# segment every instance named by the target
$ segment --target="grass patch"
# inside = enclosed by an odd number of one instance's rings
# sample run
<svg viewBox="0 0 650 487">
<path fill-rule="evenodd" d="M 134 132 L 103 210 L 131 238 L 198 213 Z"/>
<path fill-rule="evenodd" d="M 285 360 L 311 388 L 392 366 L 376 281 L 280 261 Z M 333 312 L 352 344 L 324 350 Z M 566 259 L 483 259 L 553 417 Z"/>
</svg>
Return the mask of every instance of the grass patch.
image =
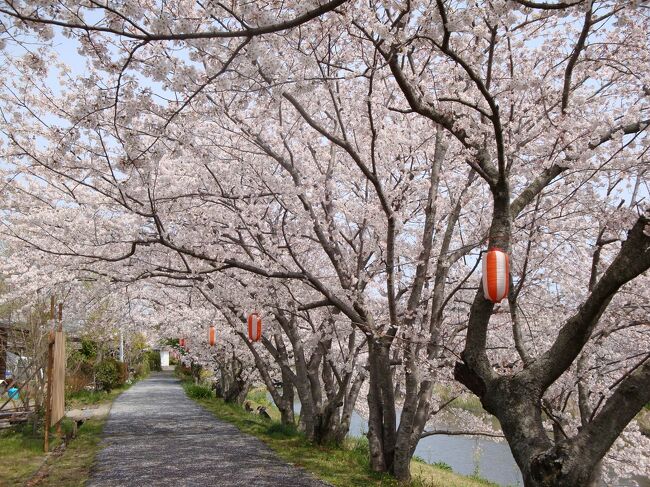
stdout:
<svg viewBox="0 0 650 487">
<path fill-rule="evenodd" d="M 24 426 L 18 426 L 0 431 L 0 486 L 21 485 L 36 471 L 44 459 L 42 434 L 40 437 L 32 434 L 31 426 L 26 425 Z"/>
<path fill-rule="evenodd" d="M 259 405 L 266 408 L 266 412 L 270 415 L 273 422 L 279 426 L 282 426 L 280 422 L 281 414 L 279 410 L 273 402 L 268 398 L 266 389 L 263 387 L 251 389 L 247 395 L 246 399 L 255 411 Z"/>
<path fill-rule="evenodd" d="M 440 469 L 447 471 L 453 471 L 452 467 L 448 464 L 444 462 L 440 461 L 432 464 L 434 466 Z"/>
<path fill-rule="evenodd" d="M 100 449 L 101 434 L 105 423 L 105 418 L 93 418 L 86 421 L 78 431 L 77 438 L 71 441 L 61 456 L 47 461 L 47 474 L 37 486 L 57 487 L 62 486 L 68 487 L 82 486 L 87 482 L 96 455 Z"/>
<path fill-rule="evenodd" d="M 370 472 L 368 444 L 366 437 L 349 439 L 340 447 L 315 445 L 307 441 L 303 435 L 294 427 L 286 427 L 275 421 L 271 422 L 245 411 L 242 407 L 227 403 L 217 398 L 194 399 L 219 418 L 235 425 L 242 431 L 257 437 L 275 451 L 277 455 L 287 462 L 301 467 L 333 485 L 341 487 L 370 486 L 392 487 L 405 486 L 389 476 Z M 409 485 L 415 487 L 494 487 L 497 485 L 481 479 L 475 479 L 456 474 L 444 467 L 413 461 L 411 466 L 414 479 Z M 248 399 L 256 403 L 253 399 L 262 399 L 257 394 Z"/>
<path fill-rule="evenodd" d="M 261 405 L 267 408 L 275 408 L 274 403 L 268 399 L 267 392 L 266 388 L 261 387 L 250 390 L 247 396 L 247 400 L 257 405 Z"/>
<path fill-rule="evenodd" d="M 49 458 L 46 465 L 46 474 L 36 485 L 41 486 L 55 487 L 82 486 L 86 481 L 98 450 L 105 418 L 90 418 L 80 427 L 76 438 L 70 441 L 63 453 Z M 0 431 L 0 487 L 23 485 L 33 476 L 45 460 L 46 456 L 43 451 L 43 428 L 41 423 L 35 434 L 31 424 L 20 425 Z M 66 407 L 69 409 L 111 402 L 120 394 L 131 386 L 126 384 L 108 392 L 100 391 L 81 391 L 66 396 Z M 70 434 L 73 427 L 72 420 L 64 418 L 61 424 L 63 436 Z M 50 436 L 50 452 L 62 444 L 55 434 L 56 428 L 52 428 Z"/>
<path fill-rule="evenodd" d="M 291 424 L 285 425 L 279 422 L 274 421 L 267 427 L 266 433 L 270 436 L 277 439 L 296 437 L 300 434 L 296 426 Z"/>
<path fill-rule="evenodd" d="M 71 440 L 62 454 L 49 457 L 45 468 L 46 474 L 36 485 L 41 486 L 59 486 L 63 487 L 83 485 L 87 479 L 99 445 L 101 433 L 105 418 L 94 418 L 88 420 L 79 428 L 77 438 Z M 41 427 L 34 435 L 32 425 L 21 425 L 0 432 L 0 486 L 23 485 L 36 473 L 46 459 L 46 455 L 43 451 L 43 432 Z M 61 425 L 63 436 L 71 434 L 73 426 L 71 419 L 63 418 Z M 51 452 L 61 445 L 61 440 L 56 437 L 55 428 L 52 428 L 50 446 Z"/>
<path fill-rule="evenodd" d="M 206 386 L 198 385 L 190 383 L 184 383 L 183 386 L 187 395 L 193 399 L 208 399 L 212 397 L 212 391 L 210 387 Z"/>
<path fill-rule="evenodd" d="M 132 384 L 125 384 L 111 390 L 110 392 L 102 391 L 92 391 L 84 390 L 72 393 L 66 394 L 66 409 L 72 409 L 109 402 L 111 402 L 123 392 L 130 388 Z"/>
</svg>

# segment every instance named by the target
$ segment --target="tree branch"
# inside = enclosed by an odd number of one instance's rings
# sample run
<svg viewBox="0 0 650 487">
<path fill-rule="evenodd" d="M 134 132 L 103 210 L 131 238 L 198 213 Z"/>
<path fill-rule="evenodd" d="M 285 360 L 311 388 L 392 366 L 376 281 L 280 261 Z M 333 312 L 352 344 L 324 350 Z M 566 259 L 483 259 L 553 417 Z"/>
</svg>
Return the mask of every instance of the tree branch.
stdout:
<svg viewBox="0 0 650 487">
<path fill-rule="evenodd" d="M 644 216 L 640 216 L 635 224 L 629 232 L 627 240 L 623 243 L 620 251 L 584 302 L 575 314 L 565 322 L 551 348 L 537 359 L 530 367 L 530 372 L 541 384 L 542 390 L 546 390 L 573 362 L 588 340 L 595 326 L 618 289 L 650 268 L 650 236 L 647 232 L 650 219 Z"/>
<path fill-rule="evenodd" d="M 112 34 L 127 38 L 148 41 L 177 41 L 199 39 L 234 38 L 239 37 L 251 37 L 284 31 L 308 22 L 344 4 L 348 0 L 333 0 L 308 11 L 291 19 L 264 26 L 252 27 L 230 31 L 213 31 L 193 32 L 174 34 L 156 34 L 144 32 L 139 28 L 140 33 L 130 32 L 97 25 L 91 25 L 84 23 L 65 22 L 51 18 L 42 18 L 35 14 L 23 14 L 16 9 L 10 10 L 0 8 L 1 13 L 28 23 L 53 25 L 88 32 L 100 32 Z"/>
</svg>

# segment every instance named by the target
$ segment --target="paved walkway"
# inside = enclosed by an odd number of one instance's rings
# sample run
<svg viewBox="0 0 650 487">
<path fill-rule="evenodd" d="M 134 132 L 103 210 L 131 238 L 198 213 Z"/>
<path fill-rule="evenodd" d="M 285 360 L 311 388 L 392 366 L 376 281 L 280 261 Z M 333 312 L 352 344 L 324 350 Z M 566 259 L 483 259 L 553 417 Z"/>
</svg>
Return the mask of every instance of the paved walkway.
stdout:
<svg viewBox="0 0 650 487">
<path fill-rule="evenodd" d="M 218 419 L 186 396 L 178 380 L 169 371 L 150 375 L 149 379 L 139 382 L 115 400 L 104 429 L 103 448 L 97 456 L 96 463 L 87 486 L 93 487 L 144 486 L 185 486 L 326 487 L 325 483 L 318 481 L 300 469 L 286 464 L 258 439 L 240 432 L 237 428 Z"/>
</svg>

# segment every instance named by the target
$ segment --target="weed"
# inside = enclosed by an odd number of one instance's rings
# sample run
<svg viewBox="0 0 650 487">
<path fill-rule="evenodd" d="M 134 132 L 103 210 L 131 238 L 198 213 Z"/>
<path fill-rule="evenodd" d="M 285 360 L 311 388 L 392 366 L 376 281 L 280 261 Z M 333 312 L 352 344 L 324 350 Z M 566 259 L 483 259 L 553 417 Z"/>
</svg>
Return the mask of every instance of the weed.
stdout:
<svg viewBox="0 0 650 487">
<path fill-rule="evenodd" d="M 212 391 L 208 386 L 197 385 L 195 384 L 186 383 L 184 386 L 186 393 L 190 398 L 195 399 L 208 399 L 213 396 Z"/>
</svg>

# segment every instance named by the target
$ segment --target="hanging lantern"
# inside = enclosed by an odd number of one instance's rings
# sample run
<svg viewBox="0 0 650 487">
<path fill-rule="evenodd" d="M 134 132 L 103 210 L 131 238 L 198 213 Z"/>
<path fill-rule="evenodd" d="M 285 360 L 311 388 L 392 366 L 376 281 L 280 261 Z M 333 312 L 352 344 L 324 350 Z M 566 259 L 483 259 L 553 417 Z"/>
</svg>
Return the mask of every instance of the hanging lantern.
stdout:
<svg viewBox="0 0 650 487">
<path fill-rule="evenodd" d="M 215 346 L 216 344 L 216 331 L 215 326 L 210 326 L 209 329 L 208 337 L 208 341 L 210 346 Z"/>
<path fill-rule="evenodd" d="M 485 254 L 482 266 L 482 284 L 485 298 L 495 303 L 499 302 L 508 295 L 509 287 L 509 264 L 508 255 L 500 249 L 496 248 L 490 248 Z"/>
<path fill-rule="evenodd" d="M 262 335 L 262 321 L 260 316 L 257 313 L 253 313 L 248 316 L 248 336 L 251 341 L 256 342 L 260 340 Z"/>
<path fill-rule="evenodd" d="M 180 340 L 179 338 L 179 346 L 184 348 L 186 344 L 185 342 L 185 338 L 181 338 Z"/>
</svg>

